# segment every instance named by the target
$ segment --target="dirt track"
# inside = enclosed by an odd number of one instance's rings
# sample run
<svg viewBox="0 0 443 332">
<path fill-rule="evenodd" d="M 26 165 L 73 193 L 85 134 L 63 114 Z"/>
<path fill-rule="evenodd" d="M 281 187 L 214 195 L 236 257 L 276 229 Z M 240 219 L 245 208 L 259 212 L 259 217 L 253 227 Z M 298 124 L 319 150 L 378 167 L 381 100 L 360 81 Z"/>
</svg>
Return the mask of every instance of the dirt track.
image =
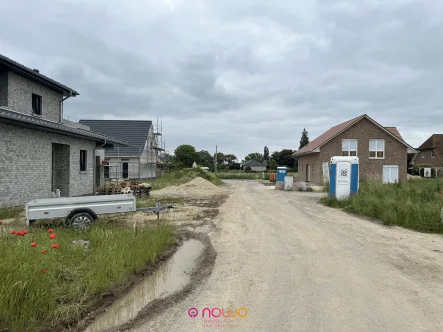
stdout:
<svg viewBox="0 0 443 332">
<path fill-rule="evenodd" d="M 228 181 L 232 194 L 220 208 L 220 213 L 214 221 L 217 229 L 209 234 L 217 256 L 212 274 L 189 295 L 183 300 L 147 321 L 140 321 L 131 331 L 299 331 L 385 331 L 394 332 L 443 331 L 443 237 L 439 235 L 422 234 L 396 227 L 390 228 L 315 204 L 321 194 L 276 191 L 256 183 L 244 181 Z M 250 312 L 246 318 L 229 318 L 234 327 L 202 327 L 201 310 L 206 307 L 215 308 L 246 308 Z M 192 306 L 200 311 L 199 317 L 190 318 L 187 313 Z"/>
</svg>

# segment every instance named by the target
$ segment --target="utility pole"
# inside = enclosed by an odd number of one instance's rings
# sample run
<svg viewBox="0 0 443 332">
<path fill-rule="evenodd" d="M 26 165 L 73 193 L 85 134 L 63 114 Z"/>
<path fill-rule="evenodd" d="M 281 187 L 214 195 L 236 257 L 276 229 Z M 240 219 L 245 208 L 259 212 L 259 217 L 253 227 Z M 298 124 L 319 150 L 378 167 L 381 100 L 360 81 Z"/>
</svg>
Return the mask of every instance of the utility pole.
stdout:
<svg viewBox="0 0 443 332">
<path fill-rule="evenodd" d="M 217 171 L 217 145 L 216 147 L 215 162 L 215 174 Z"/>
</svg>

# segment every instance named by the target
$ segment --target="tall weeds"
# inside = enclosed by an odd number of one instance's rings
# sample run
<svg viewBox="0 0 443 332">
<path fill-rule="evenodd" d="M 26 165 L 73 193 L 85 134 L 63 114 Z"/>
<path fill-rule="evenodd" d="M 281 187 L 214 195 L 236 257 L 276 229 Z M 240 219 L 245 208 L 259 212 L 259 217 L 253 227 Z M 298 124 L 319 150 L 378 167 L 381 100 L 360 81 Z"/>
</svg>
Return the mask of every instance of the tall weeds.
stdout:
<svg viewBox="0 0 443 332">
<path fill-rule="evenodd" d="M 349 212 L 379 219 L 384 223 L 388 225 L 398 225 L 407 228 L 423 232 L 443 233 L 443 224 L 441 220 L 440 213 L 443 206 L 443 195 L 440 193 L 443 187 L 443 182 L 437 179 L 427 180 L 417 179 L 419 180 L 411 180 L 407 183 L 401 184 L 384 184 L 380 181 L 361 181 L 359 194 L 351 196 L 347 200 L 340 201 L 334 198 L 328 197 L 323 198 L 321 202 L 329 206 L 343 208 Z"/>
</svg>

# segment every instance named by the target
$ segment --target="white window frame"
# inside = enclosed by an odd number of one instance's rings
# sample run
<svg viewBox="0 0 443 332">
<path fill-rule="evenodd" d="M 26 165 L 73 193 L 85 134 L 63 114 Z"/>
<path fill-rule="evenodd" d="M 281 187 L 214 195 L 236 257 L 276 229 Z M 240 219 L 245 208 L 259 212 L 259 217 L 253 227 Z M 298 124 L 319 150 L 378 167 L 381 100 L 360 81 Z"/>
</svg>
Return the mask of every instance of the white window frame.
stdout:
<svg viewBox="0 0 443 332">
<path fill-rule="evenodd" d="M 344 156 L 352 156 L 351 155 L 351 152 L 355 151 L 355 156 L 359 155 L 358 154 L 358 140 L 356 139 L 342 139 L 342 144 L 341 151 L 342 149 L 341 157 L 342 155 L 343 157 L 344 155 L 343 152 L 347 152 L 347 155 Z M 346 140 L 347 141 L 349 149 L 347 150 L 343 150 L 343 145 Z M 351 149 L 351 141 L 355 141 L 356 148 L 355 149 Z"/>
<path fill-rule="evenodd" d="M 431 158 L 435 158 L 435 154 L 434 150 L 431 150 Z"/>
<path fill-rule="evenodd" d="M 385 159 L 385 155 L 386 145 L 385 145 L 386 143 L 384 139 L 369 139 L 369 159 Z M 371 147 L 371 141 L 376 141 L 376 149 L 374 150 L 371 150 L 370 145 Z M 378 146 L 377 142 L 379 141 L 383 141 L 383 150 L 379 149 L 378 150 Z M 377 156 L 378 152 L 382 152 L 381 151 L 383 152 L 383 157 L 379 157 Z M 371 157 L 370 154 L 374 151 L 375 151 L 375 157 Z"/>
<path fill-rule="evenodd" d="M 420 154 L 421 158 L 425 158 L 425 156 L 424 151 L 421 151 Z"/>
</svg>

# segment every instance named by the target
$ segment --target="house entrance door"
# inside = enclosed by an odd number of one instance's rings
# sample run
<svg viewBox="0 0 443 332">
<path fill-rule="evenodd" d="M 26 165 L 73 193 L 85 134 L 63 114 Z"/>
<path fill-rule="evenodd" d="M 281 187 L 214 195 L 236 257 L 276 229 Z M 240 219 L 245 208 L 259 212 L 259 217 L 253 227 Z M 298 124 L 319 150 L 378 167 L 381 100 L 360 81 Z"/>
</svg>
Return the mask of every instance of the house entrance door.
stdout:
<svg viewBox="0 0 443 332">
<path fill-rule="evenodd" d="M 128 164 L 129 163 L 125 162 L 123 163 L 122 164 L 122 177 L 123 179 L 127 179 L 129 176 L 128 168 Z"/>
<path fill-rule="evenodd" d="M 307 164 L 309 165 L 306 165 L 306 182 L 310 182 L 311 178 L 311 165 Z"/>
</svg>

